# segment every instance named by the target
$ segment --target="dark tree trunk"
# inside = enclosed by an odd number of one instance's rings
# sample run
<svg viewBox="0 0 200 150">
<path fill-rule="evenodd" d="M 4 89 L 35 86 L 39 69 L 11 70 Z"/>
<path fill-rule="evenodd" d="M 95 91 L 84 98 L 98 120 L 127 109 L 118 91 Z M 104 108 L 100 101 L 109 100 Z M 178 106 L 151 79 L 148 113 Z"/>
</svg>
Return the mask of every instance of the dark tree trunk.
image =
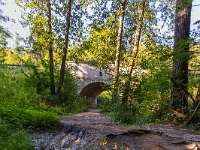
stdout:
<svg viewBox="0 0 200 150">
<path fill-rule="evenodd" d="M 65 41 L 62 56 L 62 62 L 60 71 L 60 75 L 58 88 L 57 93 L 58 94 L 59 94 L 60 96 L 61 92 L 64 82 L 65 69 L 66 65 L 65 64 L 67 51 L 68 49 L 69 33 L 70 26 L 71 10 L 72 4 L 72 0 L 69 0 L 68 3 L 68 7 L 66 19 L 66 23 L 65 34 Z"/>
<path fill-rule="evenodd" d="M 185 110 L 187 110 L 188 104 L 188 100 L 187 95 L 188 94 L 183 91 L 187 91 L 188 87 L 188 69 L 189 49 L 189 42 L 190 26 L 191 6 L 191 0 L 177 0 L 176 3 L 176 9 L 175 24 L 174 41 L 174 45 L 173 66 L 173 76 L 172 78 L 176 84 L 173 84 L 172 94 L 171 101 L 171 109 L 185 113 Z"/>
<path fill-rule="evenodd" d="M 49 62 L 50 78 L 50 90 L 51 94 L 55 94 L 55 88 L 54 75 L 54 71 L 53 56 L 53 44 L 52 33 L 52 29 L 51 14 L 51 4 L 50 0 L 47 0 L 47 18 L 48 28 L 48 32 L 49 40 L 48 38 L 49 44 L 48 42 L 49 59 L 50 59 Z"/>
</svg>

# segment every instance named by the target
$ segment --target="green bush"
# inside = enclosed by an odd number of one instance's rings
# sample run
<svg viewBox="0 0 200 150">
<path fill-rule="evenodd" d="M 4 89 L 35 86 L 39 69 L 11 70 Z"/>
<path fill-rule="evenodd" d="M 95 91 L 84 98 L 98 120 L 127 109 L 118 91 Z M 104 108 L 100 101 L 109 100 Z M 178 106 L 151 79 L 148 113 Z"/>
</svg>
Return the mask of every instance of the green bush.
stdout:
<svg viewBox="0 0 200 150">
<path fill-rule="evenodd" d="M 19 108 L 9 108 L 11 109 L 0 107 L 0 114 L 1 119 L 10 124 L 14 127 L 19 128 L 40 128 L 53 128 L 57 127 L 60 123 L 60 117 L 56 114 L 52 112 L 43 110 L 35 110 Z"/>
<path fill-rule="evenodd" d="M 37 95 L 36 88 L 31 85 L 33 84 L 26 84 L 25 77 L 19 70 L 12 70 L 0 69 L 0 95 L 1 93 L 0 102 L 0 149 L 5 150 L 26 150 L 33 149 L 33 145 L 29 135 L 27 134 L 26 129 L 36 129 L 53 128 L 57 127 L 60 123 L 60 118 L 56 111 L 50 107 L 45 106 L 41 105 L 41 101 L 38 100 L 39 96 Z"/>
<path fill-rule="evenodd" d="M 85 103 L 83 103 L 78 100 L 76 101 L 75 101 L 72 103 L 65 106 L 66 108 L 66 114 L 74 114 L 82 112 L 88 111 L 89 107 L 89 103 L 88 105 Z"/>
<path fill-rule="evenodd" d="M 33 144 L 31 139 L 28 133 L 24 130 L 17 130 L 17 129 L 10 126 L 9 125 L 2 122 L 0 124 L 0 149 L 3 150 L 32 150 L 33 148 Z"/>
<path fill-rule="evenodd" d="M 32 150 L 33 148 L 33 144 L 31 139 L 29 135 L 24 131 L 19 131 L 12 134 L 12 135 L 8 137 L 6 142 L 4 141 L 5 142 L 3 146 L 4 149 L 7 150 Z"/>
<path fill-rule="evenodd" d="M 171 85 L 170 80 L 165 75 L 169 72 L 166 70 L 162 70 L 164 71 L 159 70 L 155 70 L 155 71 L 148 74 L 145 74 L 140 81 L 138 85 L 135 93 L 137 98 L 137 100 L 135 103 L 136 107 L 135 117 L 139 119 L 135 120 L 143 123 L 146 122 L 154 122 L 163 118 L 162 116 L 167 114 L 170 101 Z"/>
<path fill-rule="evenodd" d="M 139 77 L 134 77 L 134 84 L 131 84 L 129 96 L 127 102 L 122 104 L 122 99 L 120 95 L 117 99 L 115 104 L 110 107 L 112 111 L 109 115 L 116 121 L 125 124 L 129 125 L 130 124 L 140 124 L 153 123 L 167 121 L 167 116 L 169 113 L 169 108 L 171 89 L 170 91 L 171 87 L 170 79 L 168 79 L 165 75 L 170 73 L 169 70 L 157 70 L 155 69 L 148 72 L 150 73 L 146 73 Z"/>
<path fill-rule="evenodd" d="M 66 105 L 70 105 L 73 104 L 76 100 L 77 102 L 78 97 L 77 92 L 78 91 L 77 84 L 77 80 L 74 75 L 70 73 L 70 70 L 66 68 L 65 73 L 65 80 L 64 85 L 62 91 L 62 95 L 63 96 L 59 97 L 61 101 L 62 104 L 68 106 Z"/>
<path fill-rule="evenodd" d="M 107 112 L 111 111 L 113 103 L 112 105 L 113 101 L 112 103 L 112 92 L 110 91 L 106 91 L 102 93 L 101 94 L 98 98 L 98 106 L 102 111 Z"/>
<path fill-rule="evenodd" d="M 50 111 L 52 110 L 41 107 L 37 100 L 38 98 L 37 94 L 33 87 L 30 85 L 25 84 L 24 79 L 24 75 L 18 70 L 0 70 L 0 77 L 4 78 L 1 78 L 0 87 L 1 96 L 0 101 L 1 105 L 0 106 L 0 117 L 6 122 L 18 128 L 29 127 L 36 128 L 45 127 L 54 127 L 58 125 L 59 123 L 59 116 L 55 113 L 54 113 Z"/>
<path fill-rule="evenodd" d="M 113 114 L 111 115 L 113 119 L 117 122 L 124 124 L 129 125 L 134 123 L 134 119 L 135 119 L 134 115 L 131 111 L 130 112 L 128 107 L 123 105 L 116 104 L 112 107 L 114 107 L 114 111 L 112 112 Z"/>
<path fill-rule="evenodd" d="M 26 110 L 25 113 L 27 113 L 30 118 L 30 122 L 27 122 L 26 126 L 36 128 L 56 128 L 60 123 L 60 117 L 56 114 L 52 112 L 46 111 L 29 110 Z"/>
<path fill-rule="evenodd" d="M 26 76 L 25 81 L 26 85 L 28 85 L 35 88 L 37 93 L 38 94 L 42 94 L 46 91 L 49 90 L 49 71 L 46 69 L 41 69 L 36 66 L 32 65 L 29 65 L 28 70 L 22 69 L 22 73 Z"/>
<path fill-rule="evenodd" d="M 196 111 L 193 117 L 190 121 L 189 128 L 200 131 L 200 121 L 199 123 L 200 117 L 200 108 L 198 111 L 197 109 L 197 113 Z"/>
</svg>

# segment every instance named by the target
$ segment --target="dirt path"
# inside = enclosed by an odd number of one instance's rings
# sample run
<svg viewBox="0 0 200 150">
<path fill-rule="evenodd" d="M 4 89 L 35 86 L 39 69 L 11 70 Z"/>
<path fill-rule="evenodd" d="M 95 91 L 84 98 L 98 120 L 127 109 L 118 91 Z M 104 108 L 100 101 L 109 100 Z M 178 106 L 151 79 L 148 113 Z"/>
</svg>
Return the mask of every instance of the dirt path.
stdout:
<svg viewBox="0 0 200 150">
<path fill-rule="evenodd" d="M 104 143 L 109 143 L 108 140 L 112 141 L 110 145 L 111 149 L 119 149 L 115 146 L 120 143 L 128 145 L 120 148 L 122 149 L 141 150 L 200 150 L 200 134 L 189 131 L 185 129 L 181 129 L 177 127 L 161 126 L 157 125 L 147 126 L 135 126 L 127 127 L 118 124 L 114 122 L 100 113 L 88 112 L 78 114 L 69 116 L 61 116 L 61 122 L 67 126 L 75 126 L 84 129 L 93 135 L 101 137 L 105 137 L 108 141 L 104 141 Z M 109 149 L 108 147 L 104 149 Z"/>
</svg>

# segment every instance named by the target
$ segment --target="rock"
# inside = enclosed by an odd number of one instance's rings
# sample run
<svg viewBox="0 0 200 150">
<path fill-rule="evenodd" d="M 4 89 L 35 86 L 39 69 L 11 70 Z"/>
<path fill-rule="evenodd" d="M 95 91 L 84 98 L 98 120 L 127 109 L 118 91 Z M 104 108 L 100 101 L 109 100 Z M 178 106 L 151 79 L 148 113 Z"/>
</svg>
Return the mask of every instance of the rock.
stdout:
<svg viewBox="0 0 200 150">
<path fill-rule="evenodd" d="M 101 136 L 92 135 L 91 133 L 80 127 L 80 128 L 74 125 L 75 126 L 70 125 L 66 125 L 62 127 L 55 131 L 53 135 L 49 133 L 50 134 L 44 133 L 35 133 L 35 136 L 33 141 L 35 145 L 35 150 L 67 150 L 65 149 L 74 150 L 81 150 L 79 149 L 88 150 L 92 149 L 99 150 L 103 150 L 104 148 L 109 149 L 113 149 L 112 146 L 118 147 L 118 148 L 123 150 L 125 148 L 119 148 L 123 146 L 124 147 L 128 147 L 127 145 L 120 143 L 118 146 L 118 142 L 114 141 L 111 140 L 105 137 Z"/>
</svg>

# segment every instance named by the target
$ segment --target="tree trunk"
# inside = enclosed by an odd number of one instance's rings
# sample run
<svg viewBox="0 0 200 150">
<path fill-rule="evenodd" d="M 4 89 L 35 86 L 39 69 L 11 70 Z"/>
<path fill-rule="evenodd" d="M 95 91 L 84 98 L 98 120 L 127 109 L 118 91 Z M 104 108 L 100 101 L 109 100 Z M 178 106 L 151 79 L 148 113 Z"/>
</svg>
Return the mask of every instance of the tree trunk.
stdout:
<svg viewBox="0 0 200 150">
<path fill-rule="evenodd" d="M 132 59 L 129 63 L 128 74 L 128 78 L 125 84 L 125 89 L 123 93 L 123 96 L 122 101 L 125 106 L 126 101 L 127 101 L 130 89 L 130 85 L 132 76 L 132 72 L 135 65 L 135 60 L 137 56 L 138 52 L 139 42 L 140 40 L 142 27 L 143 21 L 145 10 L 144 11 L 146 4 L 146 0 L 142 0 L 140 5 L 139 18 L 137 27 L 136 31 L 136 35 L 134 41 L 134 46 L 132 52 Z"/>
<path fill-rule="evenodd" d="M 195 100 L 194 108 L 195 108 L 199 109 L 200 105 L 199 107 L 200 103 L 199 105 L 200 101 L 200 82 L 198 88 L 198 89 Z"/>
<path fill-rule="evenodd" d="M 59 94 L 60 96 L 61 92 L 64 82 L 65 69 L 66 65 L 65 64 L 67 51 L 68 49 L 69 33 L 70 26 L 71 10 L 72 4 L 72 0 L 69 0 L 68 3 L 68 7 L 66 19 L 66 23 L 65 34 L 65 40 L 62 56 L 62 62 L 60 71 L 60 75 L 58 88 L 57 93 L 58 94 Z"/>
<path fill-rule="evenodd" d="M 175 24 L 174 41 L 174 45 L 173 66 L 173 79 L 176 83 L 177 84 L 173 84 L 171 102 L 171 109 L 174 110 L 185 113 L 187 112 L 188 102 L 187 94 L 183 91 L 187 91 L 188 85 L 187 87 L 188 81 L 188 69 L 189 49 L 189 42 L 190 26 L 191 6 L 191 0 L 177 0 L 176 3 L 176 9 Z"/>
<path fill-rule="evenodd" d="M 50 78 L 50 90 L 51 94 L 55 94 L 55 90 L 54 75 L 54 71 L 53 56 L 53 44 L 52 33 L 52 29 L 51 14 L 51 5 L 50 0 L 47 0 L 47 18 L 48 28 L 48 32 L 49 40 L 48 38 L 49 44 L 48 42 L 49 49 L 48 47 L 49 55 L 49 60 L 50 58 L 49 62 Z"/>
<path fill-rule="evenodd" d="M 119 21 L 118 34 L 117 39 L 116 54 L 115 64 L 114 75 L 114 96 L 115 94 L 114 99 L 115 99 L 118 92 L 118 88 L 119 76 L 120 60 L 121 47 L 122 43 L 122 39 L 123 27 L 125 12 L 125 8 L 126 0 L 122 0 L 121 3 L 121 7 L 119 8 L 120 10 L 120 17 Z"/>
</svg>

